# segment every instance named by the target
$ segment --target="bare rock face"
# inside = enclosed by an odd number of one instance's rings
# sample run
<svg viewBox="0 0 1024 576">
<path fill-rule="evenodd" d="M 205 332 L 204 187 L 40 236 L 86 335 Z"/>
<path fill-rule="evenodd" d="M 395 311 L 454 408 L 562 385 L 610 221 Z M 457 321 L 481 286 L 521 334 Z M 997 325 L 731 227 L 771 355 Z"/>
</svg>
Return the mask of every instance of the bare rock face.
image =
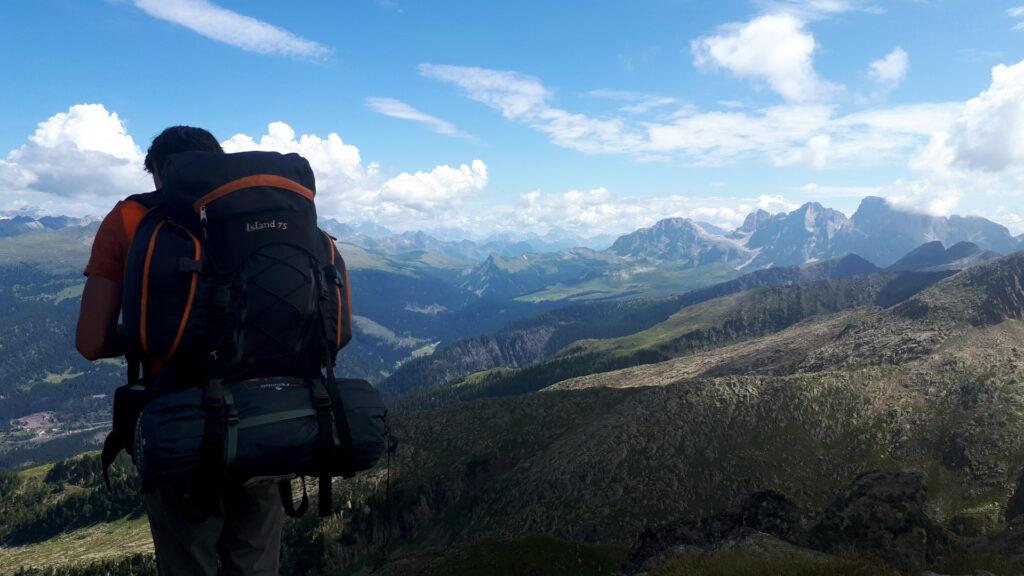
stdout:
<svg viewBox="0 0 1024 576">
<path fill-rule="evenodd" d="M 828 551 L 848 549 L 870 550 L 874 555 L 900 566 L 921 567 L 937 559 L 949 549 L 951 541 L 946 532 L 926 515 L 924 508 L 926 490 L 922 474 L 915 472 L 869 472 L 859 476 L 845 494 L 836 500 L 826 512 L 822 520 L 811 530 L 811 543 L 816 548 Z"/>
</svg>

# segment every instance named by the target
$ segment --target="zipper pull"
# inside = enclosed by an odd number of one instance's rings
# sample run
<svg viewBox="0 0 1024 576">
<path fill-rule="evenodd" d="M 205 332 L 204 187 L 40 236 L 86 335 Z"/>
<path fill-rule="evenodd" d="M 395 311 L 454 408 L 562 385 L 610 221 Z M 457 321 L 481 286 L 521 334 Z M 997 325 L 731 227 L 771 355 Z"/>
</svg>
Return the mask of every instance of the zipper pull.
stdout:
<svg viewBox="0 0 1024 576">
<path fill-rule="evenodd" d="M 208 240 L 207 219 L 206 204 L 200 206 L 199 216 L 200 222 L 202 228 L 203 238 L 204 241 Z"/>
</svg>

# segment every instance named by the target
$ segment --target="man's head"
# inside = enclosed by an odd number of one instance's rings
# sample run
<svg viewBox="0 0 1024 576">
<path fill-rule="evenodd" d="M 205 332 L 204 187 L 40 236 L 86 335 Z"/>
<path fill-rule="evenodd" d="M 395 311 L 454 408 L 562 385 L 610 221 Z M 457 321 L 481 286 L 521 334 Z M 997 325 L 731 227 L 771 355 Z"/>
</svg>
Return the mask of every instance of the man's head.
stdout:
<svg viewBox="0 0 1024 576">
<path fill-rule="evenodd" d="M 204 129 L 187 126 L 173 126 L 166 129 L 154 138 L 146 154 L 144 164 L 146 171 L 153 175 L 154 182 L 157 188 L 161 187 L 160 172 L 166 159 L 171 155 L 189 151 L 203 151 L 223 153 L 221 146 L 213 135 Z"/>
</svg>

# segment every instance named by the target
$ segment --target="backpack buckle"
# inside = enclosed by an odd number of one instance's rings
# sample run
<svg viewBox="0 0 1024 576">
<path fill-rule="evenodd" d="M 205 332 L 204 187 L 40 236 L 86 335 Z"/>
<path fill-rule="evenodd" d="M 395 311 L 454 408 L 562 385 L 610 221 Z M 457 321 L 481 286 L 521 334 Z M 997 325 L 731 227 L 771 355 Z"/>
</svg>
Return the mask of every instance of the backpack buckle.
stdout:
<svg viewBox="0 0 1024 576">
<path fill-rule="evenodd" d="M 225 404 L 224 393 L 220 379 L 212 379 L 207 382 L 203 397 L 203 403 L 206 408 L 211 409 L 217 409 L 222 408 Z"/>
<path fill-rule="evenodd" d="M 343 282 L 340 274 L 336 267 L 332 266 L 328 266 L 323 268 L 325 278 L 329 283 L 339 287 L 343 286 Z"/>
</svg>

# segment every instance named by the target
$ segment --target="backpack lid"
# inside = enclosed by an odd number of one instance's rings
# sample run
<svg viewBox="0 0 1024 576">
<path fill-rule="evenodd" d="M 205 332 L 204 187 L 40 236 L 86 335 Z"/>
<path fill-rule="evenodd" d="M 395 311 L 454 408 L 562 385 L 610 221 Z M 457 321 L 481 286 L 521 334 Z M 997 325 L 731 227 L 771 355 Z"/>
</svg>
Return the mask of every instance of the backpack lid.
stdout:
<svg viewBox="0 0 1024 576">
<path fill-rule="evenodd" d="M 196 224 L 201 207 L 238 190 L 259 187 L 269 187 L 292 191 L 312 203 L 315 192 L 315 179 L 308 161 L 298 154 L 256 151 L 226 154 L 222 153 L 193 151 L 171 155 L 164 164 L 161 173 L 164 200 L 170 213 L 180 221 L 189 224 Z"/>
</svg>

